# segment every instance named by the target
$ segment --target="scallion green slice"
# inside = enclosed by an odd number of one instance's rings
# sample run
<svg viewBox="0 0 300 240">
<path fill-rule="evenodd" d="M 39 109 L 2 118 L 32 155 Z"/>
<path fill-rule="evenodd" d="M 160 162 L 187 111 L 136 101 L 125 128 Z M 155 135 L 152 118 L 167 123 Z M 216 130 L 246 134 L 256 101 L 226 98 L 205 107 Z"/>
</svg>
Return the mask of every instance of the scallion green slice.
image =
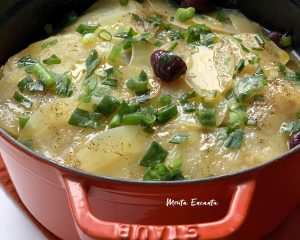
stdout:
<svg viewBox="0 0 300 240">
<path fill-rule="evenodd" d="M 123 115 L 123 122 L 121 122 L 125 125 L 140 125 L 141 123 L 141 113 L 139 112 L 135 112 L 137 113 L 134 113 Z"/>
<path fill-rule="evenodd" d="M 114 45 L 111 50 L 108 57 L 108 60 L 114 63 L 117 62 L 118 58 L 120 58 L 122 54 L 122 48 L 116 45 Z"/>
<path fill-rule="evenodd" d="M 77 32 L 84 36 L 86 34 L 90 33 L 94 33 L 99 26 L 100 25 L 93 25 L 81 24 L 76 28 L 76 32 Z"/>
<path fill-rule="evenodd" d="M 25 113 L 26 114 L 22 114 L 19 118 L 19 124 L 21 129 L 23 129 L 27 123 L 30 118 L 30 115 Z"/>
<path fill-rule="evenodd" d="M 242 130 L 238 129 L 230 134 L 224 145 L 226 148 L 233 149 L 240 149 L 241 146 L 244 138 L 245 133 Z"/>
<path fill-rule="evenodd" d="M 107 117 L 109 116 L 117 110 L 120 104 L 118 100 L 112 96 L 108 95 L 104 95 L 99 103 L 95 108 L 95 112 L 101 113 L 105 116 Z"/>
<path fill-rule="evenodd" d="M 240 59 L 240 60 L 236 67 L 235 68 L 236 72 L 239 73 L 244 69 L 245 63 L 245 59 Z"/>
<path fill-rule="evenodd" d="M 90 77 L 95 70 L 97 68 L 101 61 L 98 56 L 98 54 L 96 50 L 95 49 L 91 51 L 86 61 L 86 65 L 87 69 L 86 78 Z"/>
<path fill-rule="evenodd" d="M 71 125 L 80 127 L 85 128 L 95 128 L 102 127 L 102 125 L 100 121 L 101 114 L 99 113 L 91 113 L 85 110 L 78 108 L 76 108 L 74 112 L 72 114 L 68 122 Z"/>
<path fill-rule="evenodd" d="M 164 106 L 171 104 L 173 101 L 173 97 L 171 95 L 167 94 L 165 94 L 161 95 L 158 99 L 158 102 L 159 106 L 163 107 Z"/>
<path fill-rule="evenodd" d="M 195 8 L 191 7 L 187 7 L 189 8 L 178 8 L 176 12 L 176 16 L 178 20 L 179 19 L 182 22 L 184 22 L 188 20 L 193 18 L 195 14 Z"/>
<path fill-rule="evenodd" d="M 16 101 L 20 103 L 24 108 L 29 109 L 31 108 L 33 104 L 32 101 L 27 98 L 20 93 L 19 92 L 15 92 L 14 96 L 13 97 Z"/>
<path fill-rule="evenodd" d="M 197 118 L 201 124 L 202 125 L 206 127 L 215 127 L 216 125 L 216 118 L 215 111 L 216 110 L 207 108 L 204 108 L 196 110 L 196 114 L 195 112 Z"/>
<path fill-rule="evenodd" d="M 162 124 L 166 123 L 171 120 L 178 115 L 178 110 L 176 105 L 175 104 L 172 104 L 168 105 L 159 109 L 158 110 L 157 115 L 157 119 L 160 124 Z"/>
<path fill-rule="evenodd" d="M 61 59 L 56 55 L 54 54 L 52 55 L 48 58 L 43 60 L 43 63 L 48 65 L 52 65 L 59 64 L 61 63 Z"/>
<path fill-rule="evenodd" d="M 184 134 L 179 134 L 175 135 L 171 140 L 170 138 L 169 143 L 175 144 L 179 144 L 187 140 L 189 136 L 190 135 Z"/>
<path fill-rule="evenodd" d="M 102 39 L 106 41 L 111 41 L 112 39 L 112 34 L 108 31 L 104 29 L 101 29 L 98 35 L 100 39 Z"/>
<path fill-rule="evenodd" d="M 139 160 L 139 164 L 142 166 L 147 167 L 151 167 L 159 163 L 163 163 L 167 157 L 168 155 L 168 151 L 165 150 L 160 144 L 155 141 L 153 141 L 145 153 L 143 157 Z"/>
</svg>

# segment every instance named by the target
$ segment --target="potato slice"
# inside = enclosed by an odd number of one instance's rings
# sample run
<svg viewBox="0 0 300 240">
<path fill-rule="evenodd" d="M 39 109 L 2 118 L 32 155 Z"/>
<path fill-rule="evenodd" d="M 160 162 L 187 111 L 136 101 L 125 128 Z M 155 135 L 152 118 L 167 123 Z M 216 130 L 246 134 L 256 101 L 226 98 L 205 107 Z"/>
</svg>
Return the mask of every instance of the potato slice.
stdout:
<svg viewBox="0 0 300 240">
<path fill-rule="evenodd" d="M 132 56 L 129 65 L 133 67 L 140 67 L 138 68 L 143 69 L 147 68 L 149 71 L 151 68 L 150 59 L 151 55 L 154 51 L 156 47 L 152 44 L 144 41 L 142 41 L 133 45 L 132 52 Z"/>
<path fill-rule="evenodd" d="M 197 52 L 193 54 L 189 57 L 187 61 L 188 69 L 186 77 L 187 82 L 195 91 L 201 95 L 202 91 L 218 91 L 221 93 L 229 87 L 232 83 L 232 78 L 234 73 L 235 61 L 235 57 L 233 52 L 231 48 L 232 47 L 230 43 L 226 38 L 222 38 L 221 42 L 216 45 L 214 49 L 212 49 L 205 47 L 199 47 Z"/>
<path fill-rule="evenodd" d="M 262 33 L 262 29 L 260 25 L 252 21 L 247 18 L 241 13 L 237 11 L 228 11 L 228 15 L 237 34 L 246 33 Z"/>
<path fill-rule="evenodd" d="M 240 39 L 245 47 L 249 50 L 250 50 L 250 53 L 246 53 L 246 52 L 242 50 L 241 44 L 233 38 L 229 38 L 230 44 L 232 44 L 234 50 L 236 48 L 235 52 L 237 56 L 243 57 L 246 59 L 250 59 L 254 54 L 258 56 L 261 60 L 258 64 L 265 66 L 277 66 L 279 62 L 285 65 L 289 60 L 289 56 L 288 53 L 277 46 L 273 41 L 269 41 L 265 40 L 265 44 L 264 47 L 260 46 L 254 38 L 258 35 L 256 34 L 252 34 L 246 33 L 248 34 L 241 34 L 235 35 L 236 39 Z M 257 51 L 252 49 L 255 48 L 260 48 L 264 51 Z"/>
<path fill-rule="evenodd" d="M 86 171 L 112 177 L 127 177 L 140 178 L 145 168 L 138 166 L 138 161 L 145 151 L 150 143 L 151 138 L 148 134 L 144 132 L 142 128 L 137 126 L 124 126 L 106 131 L 95 135 L 80 148 L 76 155 L 76 156 L 80 163 L 79 168 Z"/>
<path fill-rule="evenodd" d="M 118 0 L 104 0 L 102 1 L 97 1 L 94 5 L 89 8 L 85 14 L 81 16 L 75 24 L 68 27 L 63 30 L 62 33 L 73 32 L 75 27 L 76 27 L 80 24 L 100 24 L 102 28 L 104 26 L 108 26 L 111 30 L 115 29 L 116 31 L 120 25 L 127 26 L 129 22 L 133 18 L 129 18 L 130 13 L 138 13 L 142 11 L 143 7 L 142 5 L 134 1 L 129 1 L 128 6 L 121 6 Z"/>
<path fill-rule="evenodd" d="M 178 21 L 175 17 L 174 21 L 169 21 L 169 17 L 171 16 L 175 16 L 176 14 L 176 8 L 170 4 L 166 4 L 164 1 L 158 0 L 147 0 L 154 12 L 159 15 L 164 16 L 166 17 L 170 24 L 177 26 L 181 28 L 186 29 L 188 28 L 189 24 L 205 24 L 209 27 L 214 31 L 224 33 L 235 33 L 235 31 L 232 25 L 227 23 L 222 23 L 215 19 L 207 15 L 201 14 L 202 15 L 197 15 L 192 19 L 185 23 Z"/>
<path fill-rule="evenodd" d="M 75 109 L 77 105 L 77 100 L 73 98 L 61 99 L 47 104 L 43 104 L 31 117 L 24 128 L 20 133 L 18 140 L 22 142 L 32 139 L 33 141 L 33 150 L 49 158 L 51 158 L 66 164 L 74 165 L 74 163 L 65 162 L 63 155 L 68 152 L 73 152 L 72 147 L 81 142 L 85 141 L 85 137 L 93 131 L 91 130 L 69 125 L 68 120 Z"/>
</svg>

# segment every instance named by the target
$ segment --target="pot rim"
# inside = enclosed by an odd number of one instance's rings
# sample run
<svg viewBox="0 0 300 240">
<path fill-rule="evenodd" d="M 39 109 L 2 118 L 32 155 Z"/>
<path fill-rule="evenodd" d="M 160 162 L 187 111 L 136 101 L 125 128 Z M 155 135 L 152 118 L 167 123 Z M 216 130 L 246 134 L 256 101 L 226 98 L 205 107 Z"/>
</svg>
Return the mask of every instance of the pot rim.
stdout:
<svg viewBox="0 0 300 240">
<path fill-rule="evenodd" d="M 43 156 L 37 153 L 31 149 L 27 147 L 18 141 L 1 128 L 0 129 L 0 136 L 10 144 L 18 149 L 27 155 L 39 161 L 41 161 L 61 170 L 63 170 L 74 175 L 75 174 L 80 177 L 90 178 L 94 180 L 120 184 L 141 185 L 182 185 L 198 183 L 208 182 L 226 179 L 232 177 L 238 176 L 256 171 L 274 163 L 283 160 L 291 155 L 295 154 L 300 152 L 300 145 L 294 148 L 287 151 L 281 155 L 266 162 L 243 170 L 218 176 L 208 177 L 203 178 L 199 179 L 179 180 L 171 181 L 149 181 L 133 180 L 117 178 L 107 176 L 103 176 L 87 172 L 74 167 L 64 165 L 53 160 L 49 158 Z"/>
</svg>

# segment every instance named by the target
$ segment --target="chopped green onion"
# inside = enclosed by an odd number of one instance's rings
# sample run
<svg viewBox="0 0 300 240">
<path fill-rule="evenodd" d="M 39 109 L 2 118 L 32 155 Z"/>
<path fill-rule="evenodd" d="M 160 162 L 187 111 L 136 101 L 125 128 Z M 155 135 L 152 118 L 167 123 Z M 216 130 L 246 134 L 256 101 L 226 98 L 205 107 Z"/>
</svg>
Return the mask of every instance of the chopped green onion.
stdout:
<svg viewBox="0 0 300 240">
<path fill-rule="evenodd" d="M 54 78 L 46 68 L 40 63 L 36 60 L 30 56 L 25 56 L 20 59 L 18 63 L 19 65 L 19 67 L 24 67 L 26 72 L 32 74 L 33 74 L 43 83 L 47 90 L 53 88 L 56 84 L 56 82 Z"/>
<path fill-rule="evenodd" d="M 63 95 L 69 97 L 73 94 L 73 91 L 71 90 L 72 80 L 70 76 L 66 74 L 64 74 L 59 76 L 58 75 L 57 82 L 56 93 L 59 95 Z"/>
<path fill-rule="evenodd" d="M 100 121 L 101 114 L 99 113 L 91 113 L 85 110 L 78 108 L 76 108 L 74 112 L 72 114 L 68 122 L 71 125 L 80 127 L 85 128 L 95 128 L 102 127 L 102 125 Z"/>
<path fill-rule="evenodd" d="M 85 35 L 89 33 L 94 33 L 99 26 L 100 25 L 91 25 L 81 24 L 76 28 L 76 32 L 77 32 L 84 36 Z"/>
<path fill-rule="evenodd" d="M 263 88 L 264 88 L 266 84 L 265 80 L 266 80 L 264 76 L 261 76 L 256 75 L 252 76 L 249 76 L 241 78 L 236 85 L 234 92 L 238 101 L 240 102 L 244 102 L 248 100 L 254 96 L 260 93 Z"/>
<path fill-rule="evenodd" d="M 247 48 L 242 44 L 240 44 L 242 49 L 244 52 L 249 53 L 251 51 Z"/>
<path fill-rule="evenodd" d="M 148 82 L 149 80 L 147 74 L 143 71 L 142 70 L 139 76 L 134 76 L 129 79 L 126 83 L 126 86 L 131 90 L 138 94 L 141 93 L 145 92 L 148 88 Z"/>
<path fill-rule="evenodd" d="M 151 167 L 159 163 L 163 163 L 166 159 L 168 155 L 168 151 L 165 150 L 160 144 L 155 141 L 153 141 L 145 153 L 143 157 L 139 160 L 139 164 L 142 166 L 147 167 Z"/>
<path fill-rule="evenodd" d="M 118 81 L 116 79 L 112 78 L 107 78 L 102 81 L 101 82 L 102 85 L 105 85 L 116 88 L 118 85 Z"/>
<path fill-rule="evenodd" d="M 129 39 L 133 37 L 138 34 L 133 28 L 130 28 L 129 31 L 125 32 L 120 32 L 114 35 L 114 37 L 126 39 L 129 38 Z"/>
<path fill-rule="evenodd" d="M 160 124 L 162 124 L 166 123 L 178 115 L 178 111 L 177 108 L 175 104 L 171 104 L 171 105 L 166 106 L 159 109 L 158 108 L 157 119 Z"/>
<path fill-rule="evenodd" d="M 185 37 L 183 33 L 182 33 L 180 29 L 171 29 L 169 33 L 169 37 L 171 41 L 179 40 L 180 39 L 184 39 Z M 163 40 L 165 39 L 161 39 L 159 40 Z"/>
<path fill-rule="evenodd" d="M 200 35 L 205 35 L 213 32 L 212 31 L 212 30 L 204 24 L 196 24 L 188 27 L 187 40 L 188 43 L 192 43 L 196 41 L 200 41 Z"/>
<path fill-rule="evenodd" d="M 102 39 L 106 41 L 111 41 L 112 39 L 112 34 L 108 31 L 104 29 L 101 29 L 98 35 L 100 39 Z"/>
<path fill-rule="evenodd" d="M 101 61 L 98 56 L 98 54 L 96 50 L 94 50 L 96 49 L 92 50 L 88 57 L 86 61 L 86 65 L 87 69 L 86 78 L 87 78 L 93 73 L 100 63 Z"/>
<path fill-rule="evenodd" d="M 153 45 L 157 47 L 161 47 L 163 44 L 163 42 L 159 40 L 157 40 Z"/>
<path fill-rule="evenodd" d="M 118 114 L 116 114 L 112 119 L 109 124 L 109 128 L 112 129 L 110 128 L 115 128 L 120 126 L 122 122 L 122 117 Z"/>
<path fill-rule="evenodd" d="M 197 95 L 195 91 L 193 91 L 186 93 L 182 94 L 179 100 L 182 105 L 183 105 L 189 101 L 189 99 L 195 98 Z"/>
<path fill-rule="evenodd" d="M 240 59 L 239 63 L 238 64 L 235 68 L 235 70 L 238 72 L 236 73 L 240 73 L 244 68 L 245 64 L 245 59 Z"/>
<path fill-rule="evenodd" d="M 167 167 L 163 164 L 161 163 L 159 163 L 149 168 L 144 175 L 143 180 L 146 181 L 169 181 L 182 180 L 185 178 L 182 176 L 182 172 L 180 170 L 174 169 L 174 170 Z"/>
<path fill-rule="evenodd" d="M 195 91 L 191 91 L 193 92 L 185 93 L 180 97 L 179 101 L 182 106 L 185 113 L 191 113 L 195 111 L 196 110 L 196 106 L 193 104 L 189 103 L 189 100 L 196 97 L 197 95 Z"/>
<path fill-rule="evenodd" d="M 297 114 L 295 114 L 298 119 L 300 119 L 300 110 L 295 113 Z"/>
<path fill-rule="evenodd" d="M 33 104 L 32 101 L 27 98 L 20 93 L 19 92 L 15 92 L 14 96 L 13 97 L 16 101 L 20 103 L 24 108 L 29 109 L 31 108 Z"/>
<path fill-rule="evenodd" d="M 203 109 L 198 109 L 196 112 L 196 116 L 199 121 L 201 124 L 202 125 L 206 127 L 215 127 L 216 125 L 216 118 L 215 111 L 214 109 L 202 108 Z"/>
<path fill-rule="evenodd" d="M 187 7 L 189 8 L 178 8 L 176 12 L 176 16 L 178 20 L 179 19 L 182 22 L 184 22 L 188 20 L 193 18 L 195 14 L 195 8 L 191 7 Z"/>
<path fill-rule="evenodd" d="M 117 111 L 118 115 L 123 116 L 123 115 L 132 113 L 137 112 L 140 108 L 139 104 L 131 104 L 129 105 L 126 101 L 122 101 Z"/>
<path fill-rule="evenodd" d="M 18 67 L 21 68 L 32 66 L 35 66 L 33 65 L 37 64 L 37 60 L 33 58 L 29 55 L 21 57 L 19 61 L 18 62 Z"/>
<path fill-rule="evenodd" d="M 287 70 L 285 65 L 281 63 L 279 63 L 278 67 L 279 73 L 285 76 L 286 76 Z"/>
<path fill-rule="evenodd" d="M 219 40 L 219 38 L 214 33 L 210 33 L 206 35 L 200 37 L 200 41 L 199 43 L 195 43 L 196 45 L 200 45 L 209 46 L 218 42 Z"/>
<path fill-rule="evenodd" d="M 177 47 L 178 43 L 176 42 L 167 50 L 171 52 L 171 51 L 175 51 L 173 50 Z"/>
<path fill-rule="evenodd" d="M 118 58 L 120 58 L 122 54 L 122 48 L 116 45 L 114 45 L 111 50 L 110 55 L 109 53 L 108 59 L 109 61 L 114 63 L 117 62 Z"/>
<path fill-rule="evenodd" d="M 300 72 L 287 72 L 286 75 L 286 80 L 292 81 L 296 84 L 299 84 L 300 80 Z"/>
<path fill-rule="evenodd" d="M 295 133 L 300 131 L 300 120 L 298 119 L 297 121 L 287 122 L 282 123 L 281 127 L 280 128 L 280 132 L 286 133 L 291 135 Z"/>
<path fill-rule="evenodd" d="M 143 20 L 140 16 L 134 13 L 131 13 L 133 18 L 139 25 L 142 24 Z"/>
<path fill-rule="evenodd" d="M 170 142 L 168 143 L 179 144 L 187 140 L 189 136 L 190 135 L 183 134 L 179 134 L 173 137 L 173 138 L 168 141 Z"/>
<path fill-rule="evenodd" d="M 103 96 L 100 102 L 95 108 L 95 112 L 101 113 L 105 116 L 107 117 L 109 116 L 117 110 L 120 104 L 118 100 L 112 96 L 108 95 L 104 95 L 106 96 Z"/>
<path fill-rule="evenodd" d="M 26 114 L 22 114 L 19 118 L 19 124 L 22 130 L 24 128 L 30 118 L 30 115 Z"/>
<path fill-rule="evenodd" d="M 127 6 L 129 1 L 130 0 L 119 0 L 120 5 L 123 6 Z"/>
<path fill-rule="evenodd" d="M 239 129 L 231 133 L 226 141 L 224 145 L 226 148 L 233 149 L 239 149 L 241 147 L 244 137 L 245 133 L 243 131 Z"/>
<path fill-rule="evenodd" d="M 247 61 L 251 64 L 259 63 L 261 59 L 257 56 L 253 56 L 252 58 Z"/>
<path fill-rule="evenodd" d="M 59 64 L 61 63 L 61 59 L 56 55 L 54 54 L 48 58 L 43 60 L 43 63 L 49 65 Z"/>
<path fill-rule="evenodd" d="M 156 109 L 155 111 L 152 107 L 148 107 L 144 109 L 141 112 L 141 124 L 144 126 L 151 126 L 155 123 L 156 119 Z"/>
<path fill-rule="evenodd" d="M 158 102 L 159 106 L 163 107 L 162 106 L 170 105 L 173 101 L 173 97 L 171 95 L 167 94 L 165 94 L 161 95 L 158 99 Z"/>
<path fill-rule="evenodd" d="M 230 124 L 232 128 L 234 128 L 238 127 L 243 126 L 247 123 L 248 119 L 248 115 L 246 109 L 241 107 L 237 107 L 237 108 L 232 109 L 229 114 L 229 124 Z"/>
<path fill-rule="evenodd" d="M 21 143 L 28 148 L 32 149 L 33 143 L 33 139 L 27 139 L 29 140 L 24 140 L 19 142 Z"/>
<path fill-rule="evenodd" d="M 88 33 L 84 35 L 81 41 L 84 46 L 89 47 L 94 46 L 99 40 L 99 39 L 95 33 Z"/>
<path fill-rule="evenodd" d="M 55 39 L 53 40 L 52 40 L 45 42 L 41 45 L 41 47 L 43 50 L 49 47 L 56 45 L 58 42 L 58 41 L 59 40 Z"/>
<path fill-rule="evenodd" d="M 154 26 L 158 26 L 160 28 L 164 30 L 168 30 L 170 29 L 170 25 L 165 23 L 162 21 L 162 17 L 155 15 L 156 16 L 151 16 L 146 19 L 147 22 L 154 25 Z"/>
<path fill-rule="evenodd" d="M 292 37 L 290 36 L 283 36 L 280 41 L 279 44 L 284 47 L 288 47 L 292 45 Z"/>
<path fill-rule="evenodd" d="M 216 19 L 220 22 L 224 22 L 227 18 L 228 19 L 225 14 L 225 13 L 223 9 L 219 9 L 217 13 Z"/>
<path fill-rule="evenodd" d="M 30 86 L 33 82 L 34 84 L 34 82 L 31 76 L 29 75 L 28 75 L 23 78 L 21 80 L 17 85 L 17 86 L 20 90 L 22 93 L 24 90 L 28 90 L 29 84 Z"/>
<path fill-rule="evenodd" d="M 263 48 L 259 48 L 253 47 L 252 50 L 257 51 L 263 51 L 264 49 Z"/>
<path fill-rule="evenodd" d="M 261 46 L 264 47 L 265 43 L 264 37 L 260 35 L 256 35 L 255 38 L 256 42 Z"/>
<path fill-rule="evenodd" d="M 123 115 L 123 124 L 126 125 L 137 125 L 141 124 L 141 113 L 139 112 L 135 112 L 137 113 L 134 113 Z"/>
</svg>

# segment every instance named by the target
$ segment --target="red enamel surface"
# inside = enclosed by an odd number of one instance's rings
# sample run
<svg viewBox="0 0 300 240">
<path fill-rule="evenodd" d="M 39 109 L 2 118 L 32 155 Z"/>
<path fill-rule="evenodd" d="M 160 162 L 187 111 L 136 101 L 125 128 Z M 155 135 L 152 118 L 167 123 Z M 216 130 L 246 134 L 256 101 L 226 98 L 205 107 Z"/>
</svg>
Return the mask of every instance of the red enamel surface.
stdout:
<svg viewBox="0 0 300 240">
<path fill-rule="evenodd" d="M 97 178 L 63 168 L 42 158 L 35 156 L 19 147 L 15 143 L 0 132 L 0 152 L 19 195 L 22 200 L 31 213 L 46 227 L 60 238 L 68 240 L 87 239 L 150 239 L 158 236 L 164 236 L 157 239 L 174 239 L 176 235 L 183 239 L 210 239 L 218 239 L 222 236 L 228 236 L 221 239 L 239 240 L 252 240 L 259 239 L 273 229 L 298 205 L 300 198 L 300 152 L 296 151 L 276 161 L 247 172 L 209 181 L 197 181 L 179 184 L 141 184 L 132 182 L 116 181 L 103 178 Z M 199 206 L 195 207 L 187 206 L 166 207 L 166 201 L 168 197 L 174 199 L 189 199 L 197 197 L 202 200 L 216 199 L 220 205 L 215 207 Z M 255 188 L 251 199 L 254 180 Z"/>
<path fill-rule="evenodd" d="M 167 240 L 172 239 L 186 240 L 184 239 L 218 239 L 226 237 L 236 230 L 242 223 L 246 216 L 252 197 L 255 185 L 254 180 L 237 186 L 231 201 L 229 210 L 225 217 L 218 221 L 208 223 L 189 225 L 158 226 L 150 225 L 132 225 L 109 222 L 102 221 L 93 216 L 88 201 L 88 197 L 81 183 L 66 179 L 65 182 L 69 200 L 75 220 L 82 232 L 91 237 L 99 239 L 148 239 L 150 240 L 163 239 Z"/>
</svg>

